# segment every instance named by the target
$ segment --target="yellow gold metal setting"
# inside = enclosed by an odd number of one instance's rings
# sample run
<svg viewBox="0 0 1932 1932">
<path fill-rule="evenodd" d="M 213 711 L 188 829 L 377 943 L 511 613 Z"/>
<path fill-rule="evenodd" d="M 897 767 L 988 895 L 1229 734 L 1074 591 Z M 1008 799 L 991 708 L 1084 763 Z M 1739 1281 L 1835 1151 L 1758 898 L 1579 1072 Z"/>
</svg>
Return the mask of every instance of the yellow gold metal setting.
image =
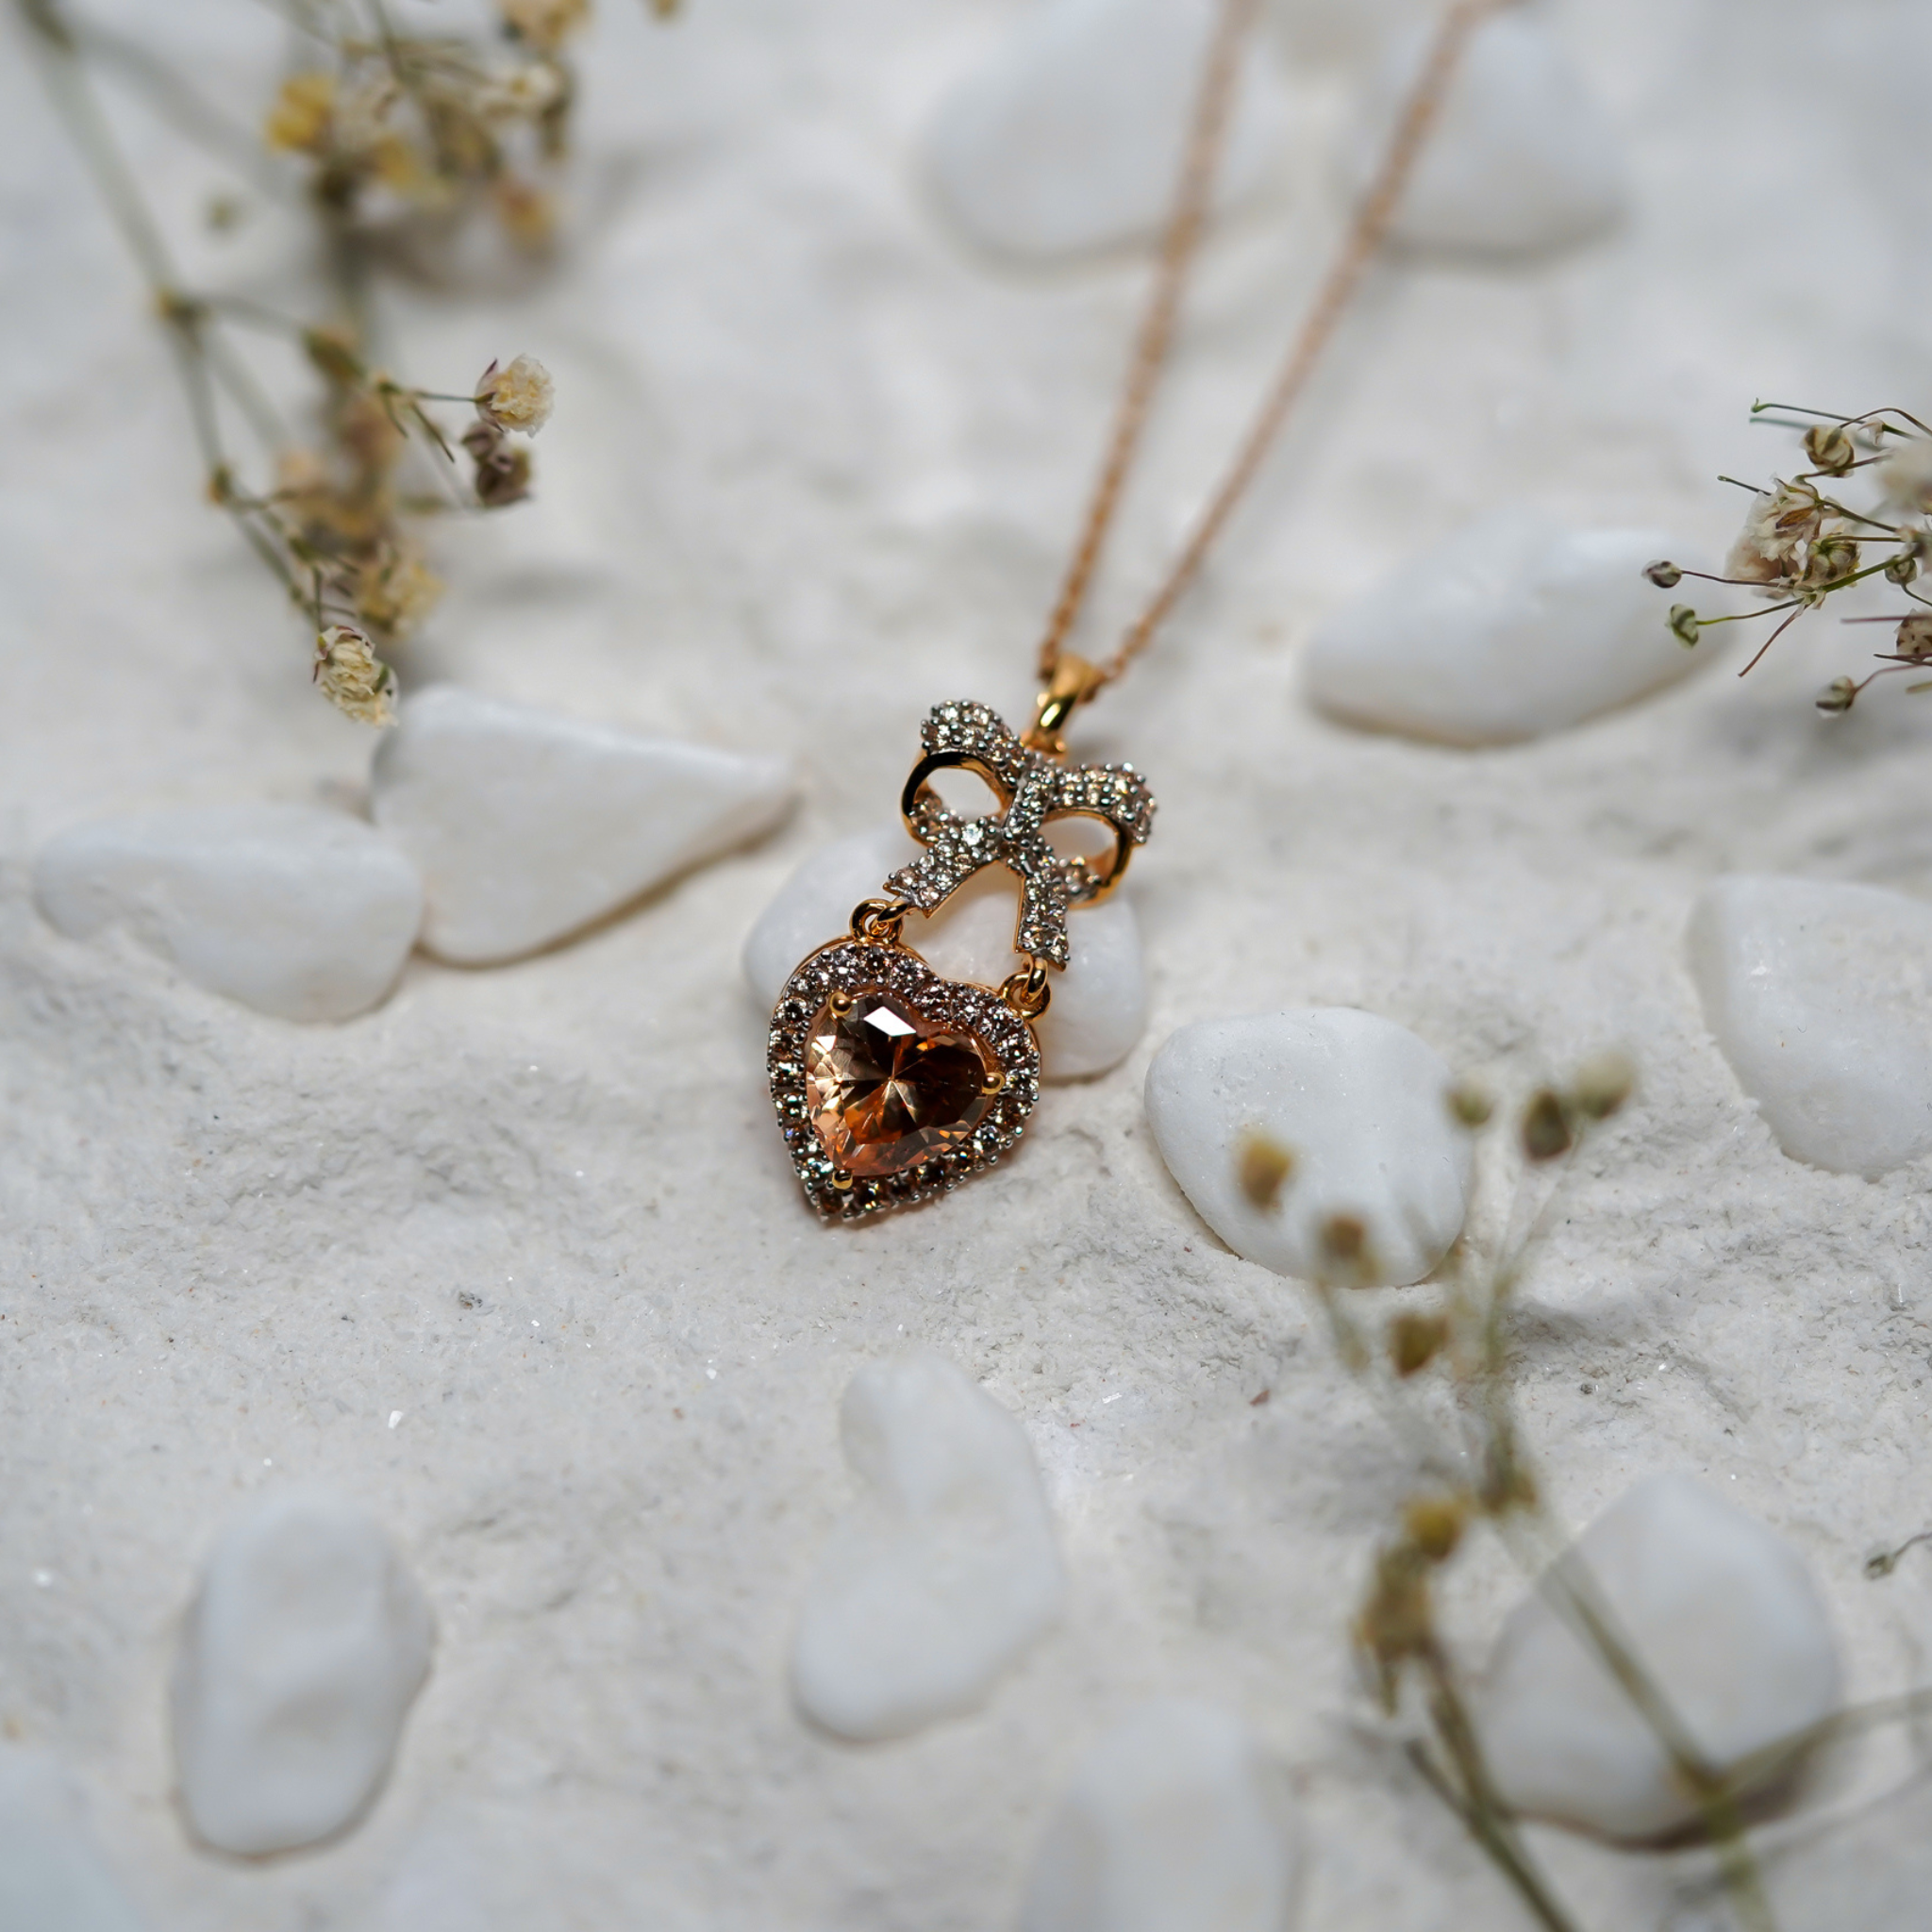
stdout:
<svg viewBox="0 0 1932 1932">
<path fill-rule="evenodd" d="M 837 1016 L 843 1017 L 851 1012 L 855 1004 L 854 996 L 850 992 L 843 990 L 833 991 L 826 1002 L 831 1011 Z"/>
<path fill-rule="evenodd" d="M 830 1177 L 830 1186 L 841 1193 L 850 1191 L 854 1187 L 856 1177 L 850 1171 L 841 1168 L 834 1170 Z"/>
<path fill-rule="evenodd" d="M 1003 1091 L 1007 1083 L 1007 1077 L 1003 1071 L 991 1069 L 987 1074 L 982 1083 L 981 1091 L 988 1094 L 995 1094 Z"/>
<path fill-rule="evenodd" d="M 1026 968 L 1009 976 L 999 989 L 1000 997 L 1018 1013 L 1030 1021 L 1043 1014 L 1052 1001 L 1047 964 L 1038 959 L 1029 959 Z"/>
<path fill-rule="evenodd" d="M 860 902 L 851 915 L 850 929 L 855 940 L 891 944 L 899 944 L 905 917 L 909 908 L 897 901 L 875 898 Z"/>
<path fill-rule="evenodd" d="M 1028 748 L 1058 759 L 1067 756 L 1062 728 L 1076 707 L 1093 696 L 1105 680 L 1100 669 L 1073 653 L 1058 653 L 1047 689 L 1039 695 L 1034 724 L 1023 734 L 1021 741 Z"/>
</svg>

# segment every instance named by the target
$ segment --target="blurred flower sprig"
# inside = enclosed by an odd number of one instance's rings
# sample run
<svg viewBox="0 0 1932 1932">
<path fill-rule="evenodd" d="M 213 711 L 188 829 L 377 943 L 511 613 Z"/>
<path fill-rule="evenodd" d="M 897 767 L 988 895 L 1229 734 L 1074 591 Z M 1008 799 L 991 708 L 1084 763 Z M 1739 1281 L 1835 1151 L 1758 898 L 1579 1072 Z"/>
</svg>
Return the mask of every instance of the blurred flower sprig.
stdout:
<svg viewBox="0 0 1932 1932">
<path fill-rule="evenodd" d="M 14 0 L 42 57 L 50 92 L 149 289 L 154 310 L 169 335 L 212 503 L 225 511 L 311 629 L 314 686 L 347 716 L 377 725 L 393 720 L 397 677 L 380 655 L 423 625 L 444 590 L 423 541 L 427 519 L 500 510 L 530 495 L 533 470 L 525 440 L 543 426 L 555 399 L 549 374 L 529 355 L 489 367 L 468 391 L 429 391 L 383 368 L 375 299 L 383 274 L 425 238 L 482 222 L 519 253 L 541 254 L 556 235 L 556 177 L 567 155 L 577 85 L 568 45 L 590 19 L 590 0 L 499 0 L 490 31 L 414 33 L 398 30 L 384 0 L 273 0 L 308 49 L 262 111 L 258 142 L 234 126 L 160 54 L 88 20 L 69 0 Z M 242 295 L 191 289 L 95 87 L 96 71 L 110 66 L 238 174 L 238 193 L 216 196 L 208 220 L 225 229 L 258 191 L 303 211 L 329 292 L 324 315 L 284 315 Z M 296 347 L 314 385 L 299 431 L 240 345 L 244 333 L 277 337 Z M 473 421 L 454 438 L 430 407 L 467 404 Z M 254 446 L 248 462 L 237 453 L 237 430 Z M 663 18 L 677 0 L 647 0 Z"/>
</svg>

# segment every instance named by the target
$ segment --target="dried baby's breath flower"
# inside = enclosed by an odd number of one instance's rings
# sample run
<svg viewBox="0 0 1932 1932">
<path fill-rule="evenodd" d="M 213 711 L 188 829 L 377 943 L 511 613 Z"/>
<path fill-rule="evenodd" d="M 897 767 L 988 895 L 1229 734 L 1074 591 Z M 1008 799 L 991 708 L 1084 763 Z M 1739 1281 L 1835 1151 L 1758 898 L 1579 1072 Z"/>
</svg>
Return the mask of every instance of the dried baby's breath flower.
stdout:
<svg viewBox="0 0 1932 1932">
<path fill-rule="evenodd" d="M 401 639 L 417 629 L 441 598 L 445 586 L 414 549 L 390 548 L 383 553 L 375 567 L 362 573 L 356 598 L 358 612 L 375 631 L 393 639 Z"/>
<path fill-rule="evenodd" d="M 1814 700 L 1817 709 L 1829 714 L 1843 713 L 1851 708 L 1856 700 L 1858 687 L 1849 676 L 1840 676 L 1832 680 Z"/>
<path fill-rule="evenodd" d="M 590 12 L 588 0 L 500 0 L 501 10 L 506 25 L 515 37 L 541 52 L 553 52 L 586 23 Z"/>
<path fill-rule="evenodd" d="M 1804 446 L 1807 456 L 1820 471 L 1835 476 L 1848 473 L 1857 460 L 1857 450 L 1851 436 L 1843 425 L 1836 423 L 1820 423 L 1812 425 L 1805 434 Z"/>
<path fill-rule="evenodd" d="M 331 703 L 353 720 L 382 728 L 394 723 L 395 678 L 392 670 L 377 658 L 366 636 L 349 625 L 333 625 L 322 631 L 316 641 L 312 678 Z"/>
<path fill-rule="evenodd" d="M 492 361 L 478 382 L 475 402 L 480 420 L 493 429 L 536 434 L 549 421 L 554 404 L 554 384 L 545 367 L 532 356 L 520 354 L 504 369 Z"/>
<path fill-rule="evenodd" d="M 1889 500 L 1899 507 L 1916 512 L 1932 511 L 1932 438 L 1910 437 L 1896 444 L 1876 467 L 1876 476 Z"/>
<path fill-rule="evenodd" d="M 1823 603 L 1832 589 L 1847 581 L 1858 570 L 1860 552 L 1857 540 L 1838 531 L 1820 536 L 1807 547 L 1802 577 L 1793 591 L 1802 601 L 1813 608 Z"/>
<path fill-rule="evenodd" d="M 1643 575 L 1654 586 L 1663 589 L 1674 589 L 1682 580 L 1683 571 L 1673 562 L 1666 559 L 1658 559 L 1646 566 Z"/>
<path fill-rule="evenodd" d="M 1236 1169 L 1238 1185 L 1249 1204 L 1263 1213 L 1273 1211 L 1295 1167 L 1294 1154 L 1261 1129 L 1250 1129 L 1241 1136 L 1237 1149 Z"/>
<path fill-rule="evenodd" d="M 1821 531 L 1824 509 L 1817 492 L 1802 485 L 1779 483 L 1774 491 L 1758 492 L 1725 562 L 1724 575 L 1747 582 L 1776 584 L 1796 574 L 1799 567 L 1799 550 Z"/>
<path fill-rule="evenodd" d="M 1687 605 L 1677 605 L 1671 608 L 1668 620 L 1668 627 L 1687 648 L 1694 648 L 1699 640 L 1700 621 L 1694 608 Z"/>
<path fill-rule="evenodd" d="M 262 136 L 270 147 L 289 152 L 319 153 L 329 143 L 336 116 L 338 91 L 335 75 L 324 71 L 305 71 L 286 79 L 265 120 Z"/>
</svg>

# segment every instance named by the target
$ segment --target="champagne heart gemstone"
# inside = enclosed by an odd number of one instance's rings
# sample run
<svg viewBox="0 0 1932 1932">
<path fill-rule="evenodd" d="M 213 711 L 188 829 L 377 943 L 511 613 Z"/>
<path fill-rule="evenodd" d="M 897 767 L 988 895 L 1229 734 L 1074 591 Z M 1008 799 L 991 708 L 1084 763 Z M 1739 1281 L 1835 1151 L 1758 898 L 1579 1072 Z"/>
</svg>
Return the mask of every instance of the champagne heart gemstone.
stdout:
<svg viewBox="0 0 1932 1932">
<path fill-rule="evenodd" d="M 873 989 L 836 994 L 820 1008 L 805 1043 L 805 1105 L 813 1128 L 831 1161 L 856 1177 L 877 1177 L 898 1174 L 969 1140 L 1005 1081 L 998 1062 L 974 1036 L 943 1028 L 883 989 Z"/>
<path fill-rule="evenodd" d="M 1026 1019 L 994 989 L 941 977 L 908 946 L 868 939 L 835 941 L 809 955 L 793 973 L 774 1010 L 767 1062 L 773 1102 L 795 1172 L 812 1207 L 824 1217 L 846 1222 L 927 1201 L 998 1162 L 1018 1141 L 1039 1095 L 1040 1049 Z"/>
</svg>

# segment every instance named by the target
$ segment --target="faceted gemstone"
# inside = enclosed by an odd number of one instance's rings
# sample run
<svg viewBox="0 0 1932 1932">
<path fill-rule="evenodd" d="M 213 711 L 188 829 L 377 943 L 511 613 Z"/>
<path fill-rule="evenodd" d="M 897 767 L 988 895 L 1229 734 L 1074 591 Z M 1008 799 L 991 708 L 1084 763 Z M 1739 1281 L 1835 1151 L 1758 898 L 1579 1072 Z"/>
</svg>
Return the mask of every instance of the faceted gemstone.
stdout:
<svg viewBox="0 0 1932 1932">
<path fill-rule="evenodd" d="M 874 989 L 834 998 L 851 1003 L 841 1014 L 830 1001 L 817 1013 L 806 1044 L 806 1103 L 819 1139 L 835 1164 L 858 1177 L 895 1174 L 967 1140 L 991 1105 L 988 1086 L 998 1087 L 999 1063 L 974 1035 L 943 1031 L 892 994 Z"/>
</svg>

